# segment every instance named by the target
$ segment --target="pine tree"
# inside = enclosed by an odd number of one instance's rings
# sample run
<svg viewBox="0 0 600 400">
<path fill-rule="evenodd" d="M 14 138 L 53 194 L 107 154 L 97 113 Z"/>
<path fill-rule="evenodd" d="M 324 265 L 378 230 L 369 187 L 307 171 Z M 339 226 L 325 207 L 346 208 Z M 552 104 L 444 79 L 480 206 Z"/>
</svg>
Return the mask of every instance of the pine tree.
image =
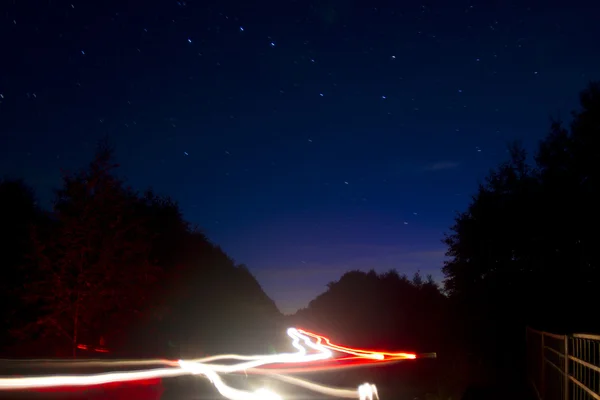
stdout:
<svg viewBox="0 0 600 400">
<path fill-rule="evenodd" d="M 144 217 L 139 198 L 114 175 L 113 151 L 106 143 L 102 143 L 94 159 L 87 169 L 73 175 L 65 173 L 62 188 L 57 191 L 57 199 L 54 210 L 57 227 L 51 237 L 43 239 L 34 235 L 35 250 L 33 259 L 35 271 L 26 287 L 25 299 L 39 305 L 42 312 L 40 318 L 22 330 L 20 334 L 62 338 L 71 348 L 74 357 L 79 343 L 97 344 L 102 334 L 109 341 L 122 335 L 127 323 L 140 314 L 147 304 L 149 291 L 156 277 L 156 270 L 150 261 L 150 238 L 145 230 Z"/>
</svg>

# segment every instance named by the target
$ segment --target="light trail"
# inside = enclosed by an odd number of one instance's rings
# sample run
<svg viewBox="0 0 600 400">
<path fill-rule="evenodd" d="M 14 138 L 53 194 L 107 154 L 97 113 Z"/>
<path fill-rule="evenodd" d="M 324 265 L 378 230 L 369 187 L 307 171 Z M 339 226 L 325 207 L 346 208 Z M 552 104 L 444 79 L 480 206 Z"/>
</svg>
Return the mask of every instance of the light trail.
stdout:
<svg viewBox="0 0 600 400">
<path fill-rule="evenodd" d="M 205 364 L 183 361 L 179 361 L 181 368 L 195 375 L 200 374 L 208 378 L 220 394 L 229 399 L 234 400 L 281 400 L 281 397 L 275 393 L 265 389 L 260 389 L 254 392 L 245 391 L 233 388 L 225 384 L 218 374 L 212 370 L 209 365 Z"/>
<path fill-rule="evenodd" d="M 293 338 L 292 345 L 299 350 L 297 353 L 285 353 L 267 356 L 258 356 L 259 358 L 240 364 L 228 365 L 210 364 L 210 369 L 216 372 L 227 373 L 238 372 L 260 367 L 267 364 L 275 364 L 304 363 L 325 360 L 333 356 L 332 352 L 328 349 L 312 342 L 309 337 L 302 334 L 295 328 L 289 328 L 287 332 L 289 336 Z M 310 355 L 306 354 L 306 348 L 299 344 L 301 339 L 306 346 L 311 348 L 318 353 Z M 188 360 L 188 362 L 193 362 L 204 365 L 207 361 L 204 361 L 204 363 L 192 360 Z M 214 361 L 215 357 L 210 357 L 209 360 Z"/>
<path fill-rule="evenodd" d="M 271 363 L 279 364 L 309 362 L 322 360 L 332 357 L 332 352 L 312 342 L 309 337 L 301 334 L 294 328 L 288 328 L 287 333 L 292 339 L 292 346 L 299 350 L 295 353 L 284 353 L 266 356 L 252 356 L 226 355 L 216 356 L 195 360 L 180 361 L 175 364 L 176 368 L 167 368 L 138 371 L 119 372 L 103 374 L 97 374 L 81 376 L 74 375 L 68 376 L 0 378 L 0 389 L 19 389 L 64 386 L 76 386 L 97 385 L 112 382 L 122 382 L 163 377 L 170 377 L 191 374 L 197 374 L 196 370 L 226 373 L 239 372 L 255 368 Z M 230 365 L 208 364 L 213 361 L 222 359 L 250 360 L 244 363 Z M 315 350 L 316 354 L 308 355 L 305 347 L 301 345 L 301 340 L 307 346 Z M 190 365 L 197 365 L 196 369 L 191 369 Z"/>
<path fill-rule="evenodd" d="M 301 334 L 315 338 L 319 344 L 326 348 L 336 351 L 354 355 L 358 357 L 367 358 L 378 360 L 394 360 L 415 359 L 416 355 L 413 353 L 405 353 L 401 352 L 397 353 L 383 352 L 345 347 L 331 343 L 329 338 L 300 329 L 298 330 Z M 326 344 L 324 345 L 320 344 L 323 340 Z"/>
<path fill-rule="evenodd" d="M 273 378 L 296 386 L 303 387 L 312 391 L 334 397 L 343 398 L 357 398 L 357 390 L 353 390 L 349 389 L 332 387 L 319 384 L 303 379 L 277 374 L 269 375 Z M 360 395 L 362 386 L 370 384 L 366 383 L 361 385 L 358 390 L 359 398 L 362 399 Z"/>
<path fill-rule="evenodd" d="M 299 374 L 306 374 L 328 372 L 333 372 L 341 370 L 361 368 L 372 367 L 377 367 L 399 362 L 400 360 L 366 360 L 363 358 L 353 358 L 351 362 L 343 363 L 336 363 L 336 359 L 330 360 L 333 362 L 322 363 L 318 365 L 311 365 L 299 367 L 288 367 L 274 368 L 267 366 L 260 368 L 252 369 L 247 371 L 248 374 L 257 374 L 261 375 L 282 374 L 288 375 Z"/>
<path fill-rule="evenodd" d="M 282 374 L 320 371 L 385 363 L 408 359 L 415 359 L 417 355 L 410 353 L 392 353 L 350 348 L 334 344 L 326 337 L 294 328 L 288 328 L 287 333 L 292 340 L 292 346 L 298 350 L 294 353 L 283 353 L 272 355 L 259 355 L 247 356 L 231 354 L 207 357 L 199 359 L 174 361 L 164 360 L 135 360 L 72 362 L 57 363 L 63 366 L 121 366 L 162 365 L 168 367 L 144 370 L 105 373 L 101 374 L 7 378 L 0 378 L 0 390 L 14 390 L 69 386 L 91 386 L 119 382 L 136 381 L 148 379 L 173 377 L 185 375 L 201 375 L 206 377 L 223 396 L 231 400 L 282 400 L 279 395 L 266 389 L 260 389 L 253 392 L 236 389 L 227 385 L 219 374 L 242 373 L 254 373 L 271 376 L 276 379 L 317 392 L 336 397 L 372 400 L 377 397 L 376 386 L 364 383 L 356 390 L 329 387 L 298 378 L 287 376 Z M 214 363 L 223 360 L 233 360 L 242 362 L 228 365 Z M 333 352 L 346 354 L 350 356 L 334 358 Z M 309 363 L 321 362 L 321 366 L 310 366 Z M 287 366 L 282 368 L 271 368 L 278 365 Z M 310 354 L 307 349 L 313 350 Z M 338 361 L 337 365 L 331 364 Z"/>
<path fill-rule="evenodd" d="M 120 372 L 85 375 L 76 375 L 58 376 L 36 377 L 0 378 L 0 390 L 12 390 L 42 388 L 68 386 L 91 386 L 117 382 L 123 382 L 140 380 L 158 378 L 174 377 L 188 374 L 184 371 L 177 368 L 165 368 L 161 369 L 156 369 L 136 371 Z"/>
</svg>

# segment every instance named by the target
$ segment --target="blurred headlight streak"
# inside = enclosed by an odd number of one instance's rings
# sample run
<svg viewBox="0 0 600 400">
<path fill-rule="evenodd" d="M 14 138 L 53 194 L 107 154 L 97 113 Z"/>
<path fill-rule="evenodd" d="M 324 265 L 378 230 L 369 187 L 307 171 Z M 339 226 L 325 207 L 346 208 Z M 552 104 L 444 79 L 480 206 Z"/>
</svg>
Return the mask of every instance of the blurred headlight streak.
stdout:
<svg viewBox="0 0 600 400">
<path fill-rule="evenodd" d="M 201 375 L 207 378 L 221 395 L 231 400 L 283 400 L 278 394 L 264 388 L 254 391 L 240 390 L 227 385 L 219 374 L 246 373 L 256 373 L 269 376 L 280 381 L 333 397 L 346 398 L 357 398 L 361 400 L 376 400 L 378 397 L 375 385 L 364 383 L 355 390 L 330 387 L 287 375 L 288 373 L 311 372 L 343 368 L 350 366 L 363 366 L 417 358 L 414 353 L 395 353 L 351 348 L 334 344 L 326 337 L 300 329 L 290 328 L 286 331 L 296 352 L 271 355 L 261 355 L 247 356 L 230 354 L 213 356 L 200 359 L 172 361 L 164 360 L 66 361 L 52 362 L 60 366 L 83 367 L 114 366 L 112 367 L 161 365 L 165 368 L 86 375 L 78 375 L 0 378 L 0 390 L 15 390 L 67 386 L 90 386 L 116 382 L 134 381 L 155 378 L 165 378 L 186 375 Z M 232 364 L 218 364 L 216 361 L 239 361 Z M 344 357 L 334 357 L 334 353 L 344 353 Z M 53 361 L 45 360 L 46 364 Z"/>
</svg>

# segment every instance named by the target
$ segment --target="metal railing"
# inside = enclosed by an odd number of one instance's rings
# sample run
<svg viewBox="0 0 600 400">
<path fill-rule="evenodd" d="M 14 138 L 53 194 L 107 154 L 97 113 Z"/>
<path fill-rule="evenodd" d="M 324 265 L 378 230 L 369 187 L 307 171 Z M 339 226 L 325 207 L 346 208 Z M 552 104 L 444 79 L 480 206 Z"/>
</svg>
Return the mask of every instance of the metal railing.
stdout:
<svg viewBox="0 0 600 400">
<path fill-rule="evenodd" d="M 527 328 L 527 359 L 528 377 L 539 400 L 600 400 L 600 335 L 579 334 L 565 335 L 558 335 Z"/>
</svg>

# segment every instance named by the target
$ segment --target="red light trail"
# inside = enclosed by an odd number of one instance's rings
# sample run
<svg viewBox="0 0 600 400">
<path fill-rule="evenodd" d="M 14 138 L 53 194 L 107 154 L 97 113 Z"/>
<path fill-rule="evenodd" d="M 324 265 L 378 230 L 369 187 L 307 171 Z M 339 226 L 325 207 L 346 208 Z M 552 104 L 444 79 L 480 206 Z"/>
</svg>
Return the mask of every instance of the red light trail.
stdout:
<svg viewBox="0 0 600 400">
<path fill-rule="evenodd" d="M 281 353 L 273 355 L 263 355 L 247 356 L 230 354 L 207 357 L 202 359 L 173 361 L 163 360 L 139 360 L 70 362 L 74 365 L 87 366 L 161 366 L 161 368 L 145 369 L 133 371 L 85 375 L 48 376 L 0 378 L 0 390 L 12 390 L 72 386 L 91 386 L 112 383 L 172 377 L 184 375 L 202 375 L 209 379 L 222 396 L 231 400 L 282 400 L 279 395 L 265 388 L 254 391 L 245 391 L 228 386 L 220 376 L 235 373 L 245 373 L 266 375 L 278 380 L 331 396 L 345 398 L 358 398 L 362 400 L 372 400 L 377 397 L 376 386 L 366 383 L 361 385 L 356 389 L 345 389 L 329 387 L 298 378 L 287 376 L 294 373 L 316 372 L 346 368 L 361 367 L 404 360 L 412 360 L 417 358 L 417 354 L 401 352 L 396 353 L 352 348 L 335 344 L 327 337 L 300 329 L 289 328 L 287 332 L 292 340 L 292 346 L 298 351 L 294 353 Z M 234 364 L 217 364 L 222 360 L 234 360 L 239 362 Z M 60 364 L 65 366 L 70 364 L 65 361 Z"/>
</svg>

